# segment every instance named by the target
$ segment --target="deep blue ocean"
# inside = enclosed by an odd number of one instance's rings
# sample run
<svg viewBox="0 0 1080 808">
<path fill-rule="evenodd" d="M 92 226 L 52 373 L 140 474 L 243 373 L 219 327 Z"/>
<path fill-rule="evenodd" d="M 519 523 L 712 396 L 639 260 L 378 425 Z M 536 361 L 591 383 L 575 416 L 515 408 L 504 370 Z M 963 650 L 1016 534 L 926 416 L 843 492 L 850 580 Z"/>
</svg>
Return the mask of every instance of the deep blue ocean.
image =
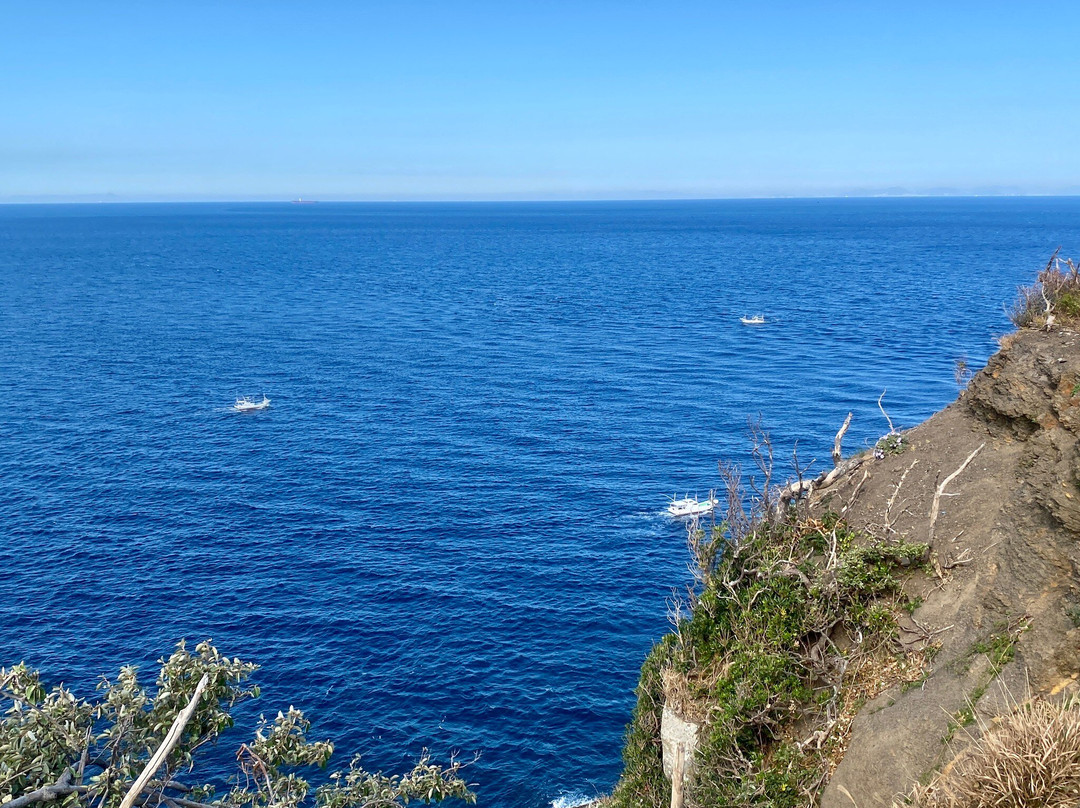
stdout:
<svg viewBox="0 0 1080 808">
<path fill-rule="evenodd" d="M 244 716 L 297 705 L 315 721 L 312 735 L 336 740 L 341 764 L 359 750 L 369 767 L 400 770 L 426 747 L 435 756 L 482 754 L 469 773 L 485 806 L 534 808 L 608 789 L 614 781 L 640 663 L 667 627 L 667 600 L 687 582 L 684 526 L 662 514 L 667 497 L 716 488 L 718 459 L 747 460 L 746 418 L 760 414 L 785 458 L 797 439 L 802 459 L 826 468 L 832 437 L 849 409 L 856 413 L 845 447 L 852 452 L 887 431 L 877 396 L 898 425 L 913 426 L 955 398 L 954 360 L 981 366 L 1010 326 L 1002 310 L 1019 283 L 1030 282 L 1056 247 L 1080 256 L 1080 199 L 1076 198 L 1020 198 L 517 204 L 245 204 L 0 206 L 0 665 L 25 660 L 84 692 L 124 663 L 151 664 L 180 638 L 212 638 L 223 651 L 259 662 L 263 696 Z M 227 411 L 237 395 L 270 396 L 269 410 L 243 415 Z M 758 312 L 768 323 L 743 327 L 738 316 Z"/>
</svg>

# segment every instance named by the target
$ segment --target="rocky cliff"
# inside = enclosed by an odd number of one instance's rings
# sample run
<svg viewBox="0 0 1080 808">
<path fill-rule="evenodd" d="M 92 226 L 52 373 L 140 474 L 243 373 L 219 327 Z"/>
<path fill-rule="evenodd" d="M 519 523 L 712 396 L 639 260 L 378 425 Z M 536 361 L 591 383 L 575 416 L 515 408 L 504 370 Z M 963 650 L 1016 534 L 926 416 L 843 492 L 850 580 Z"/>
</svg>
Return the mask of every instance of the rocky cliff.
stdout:
<svg viewBox="0 0 1080 808">
<path fill-rule="evenodd" d="M 914 429 L 886 436 L 875 450 L 849 459 L 816 481 L 787 488 L 787 497 L 747 524 L 736 506 L 723 524 L 701 530 L 691 543 L 699 571 L 699 592 L 680 628 L 656 647 L 644 668 L 626 750 L 627 769 L 613 797 L 614 805 L 666 806 L 677 777 L 676 798 L 688 804 L 881 808 L 902 804 L 913 788 L 946 774 L 998 720 L 1034 697 L 1058 701 L 1077 691 L 1080 668 L 1080 335 L 1075 317 L 1062 322 L 1050 316 L 1003 339 L 1000 348 L 954 403 Z"/>
<path fill-rule="evenodd" d="M 815 507 L 839 501 L 850 523 L 878 533 L 930 542 L 935 561 L 926 575 L 911 578 L 904 584 L 921 605 L 900 626 L 900 641 L 940 646 L 924 679 L 917 687 L 894 686 L 865 703 L 854 721 L 847 749 L 821 799 L 823 808 L 891 806 L 895 797 L 949 765 L 985 724 L 1033 694 L 1057 695 L 1076 688 L 1080 664 L 1080 332 L 1064 329 L 1052 332 L 1025 330 L 1010 336 L 955 403 L 904 435 L 908 449 L 864 465 L 827 491 L 813 495 Z M 929 521 L 938 487 L 974 453 L 972 461 L 944 488 L 933 529 Z"/>
</svg>

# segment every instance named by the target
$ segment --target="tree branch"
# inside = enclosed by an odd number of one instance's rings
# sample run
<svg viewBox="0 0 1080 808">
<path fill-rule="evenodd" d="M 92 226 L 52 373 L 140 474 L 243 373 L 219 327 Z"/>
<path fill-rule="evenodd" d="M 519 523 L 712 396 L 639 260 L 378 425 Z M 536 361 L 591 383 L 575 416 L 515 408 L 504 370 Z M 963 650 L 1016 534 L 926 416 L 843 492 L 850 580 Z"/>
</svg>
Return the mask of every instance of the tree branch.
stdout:
<svg viewBox="0 0 1080 808">
<path fill-rule="evenodd" d="M 944 479 L 938 487 L 933 498 L 930 516 L 930 520 L 928 537 L 928 541 L 932 544 L 934 537 L 934 533 L 936 521 L 939 513 L 940 499 L 949 483 L 959 476 L 986 444 L 983 443 L 971 453 L 957 469 Z"/>
<path fill-rule="evenodd" d="M 198 684 L 192 697 L 188 704 L 175 719 L 162 744 L 129 790 L 120 804 L 120 808 L 132 808 L 136 799 L 164 762 L 179 740 L 183 730 L 195 711 L 199 700 L 209 681 L 209 673 L 204 673 Z"/>
<path fill-rule="evenodd" d="M 199 802 L 188 799 L 175 796 L 161 797 L 163 801 L 180 806 L 180 808 L 215 808 L 206 803 Z M 141 805 L 150 800 L 150 796 L 144 798 L 140 798 L 137 802 Z M 5 804 L 4 808 L 8 808 Z"/>
<path fill-rule="evenodd" d="M 3 804 L 3 808 L 20 808 L 41 802 L 51 802 L 60 797 L 65 797 L 73 793 L 83 793 L 87 792 L 87 787 L 71 785 L 73 774 L 71 769 L 67 768 L 56 782 L 52 785 L 43 787 Z"/>
<path fill-rule="evenodd" d="M 841 444 L 843 438 L 850 425 L 853 416 L 853 412 L 849 412 L 842 426 L 836 434 L 832 454 L 832 459 L 835 467 L 839 465 L 842 459 Z"/>
<path fill-rule="evenodd" d="M 882 401 L 888 389 L 883 389 L 883 391 L 877 402 L 880 410 L 887 421 L 889 425 L 889 435 L 895 435 L 897 432 L 889 416 L 882 405 Z"/>
<path fill-rule="evenodd" d="M 891 514 L 893 506 L 900 492 L 902 486 L 909 472 L 920 462 L 916 459 L 911 464 L 902 474 L 898 482 L 892 495 L 888 501 L 885 513 L 885 529 L 886 537 L 890 533 L 894 532 L 892 527 Z"/>
</svg>

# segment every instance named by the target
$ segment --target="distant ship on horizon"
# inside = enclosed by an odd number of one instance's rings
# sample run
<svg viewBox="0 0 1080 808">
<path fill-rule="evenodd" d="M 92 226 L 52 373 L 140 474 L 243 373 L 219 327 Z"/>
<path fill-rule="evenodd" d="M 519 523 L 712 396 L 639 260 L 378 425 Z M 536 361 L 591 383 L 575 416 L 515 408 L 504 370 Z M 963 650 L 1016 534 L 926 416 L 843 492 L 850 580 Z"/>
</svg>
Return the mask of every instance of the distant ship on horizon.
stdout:
<svg viewBox="0 0 1080 808">
<path fill-rule="evenodd" d="M 304 199 L 299 197 L 296 199 L 292 200 L 292 204 L 300 205 L 317 204 L 317 200 Z"/>
</svg>

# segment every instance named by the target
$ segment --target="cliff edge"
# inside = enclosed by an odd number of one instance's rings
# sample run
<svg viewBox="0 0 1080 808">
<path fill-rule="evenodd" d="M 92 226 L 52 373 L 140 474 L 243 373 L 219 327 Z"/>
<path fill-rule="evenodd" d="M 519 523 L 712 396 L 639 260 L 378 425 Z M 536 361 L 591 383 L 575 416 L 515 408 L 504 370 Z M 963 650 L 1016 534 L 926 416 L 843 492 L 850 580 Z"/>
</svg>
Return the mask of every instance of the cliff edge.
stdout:
<svg viewBox="0 0 1080 808">
<path fill-rule="evenodd" d="M 1080 799 L 1080 399 L 1080 269 L 1054 256 L 1033 286 L 1022 288 L 1011 317 L 1021 330 L 1002 339 L 999 350 L 952 404 L 910 431 L 891 431 L 872 449 L 841 461 L 838 436 L 834 470 L 777 488 L 771 478 L 773 449 L 765 432 L 752 428 L 753 453 L 766 481 L 748 492 L 737 469 L 721 466 L 728 498 L 721 522 L 691 526 L 688 536 L 696 581 L 669 634 L 655 646 L 644 665 L 624 752 L 625 770 L 609 802 L 616 806 L 741 806 L 851 808 L 1072 805 Z M 1037 737 L 1025 752 L 1016 754 L 1008 744 Z"/>
<path fill-rule="evenodd" d="M 828 490 L 811 496 L 816 510 L 838 503 L 851 525 L 908 540 L 930 541 L 935 562 L 927 573 L 904 582 L 909 595 L 921 604 L 899 625 L 901 643 L 933 643 L 938 649 L 923 680 L 916 687 L 895 685 L 867 702 L 854 720 L 847 749 L 822 796 L 822 808 L 891 806 L 895 798 L 949 766 L 984 726 L 1032 695 L 1055 696 L 1076 689 L 1080 664 L 1080 332 L 1064 329 L 1052 332 L 1024 330 L 1011 335 L 955 403 L 903 435 L 906 449 L 861 466 Z M 975 456 L 938 497 L 939 514 L 931 529 L 932 504 L 940 485 L 975 452 Z"/>
</svg>

